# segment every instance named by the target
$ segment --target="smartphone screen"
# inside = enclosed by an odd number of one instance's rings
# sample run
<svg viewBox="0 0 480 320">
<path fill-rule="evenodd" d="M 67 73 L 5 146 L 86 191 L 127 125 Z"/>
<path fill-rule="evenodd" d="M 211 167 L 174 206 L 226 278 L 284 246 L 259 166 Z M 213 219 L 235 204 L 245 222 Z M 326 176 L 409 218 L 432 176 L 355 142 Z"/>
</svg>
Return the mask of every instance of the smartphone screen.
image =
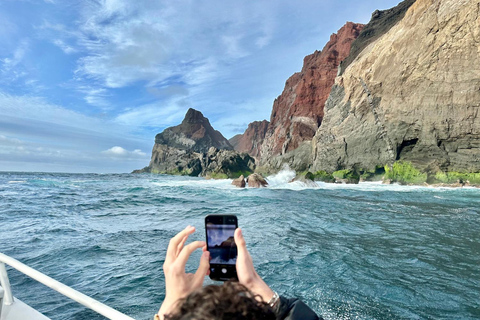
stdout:
<svg viewBox="0 0 480 320">
<path fill-rule="evenodd" d="M 233 215 L 208 215 L 205 219 L 207 249 L 210 253 L 210 278 L 214 280 L 219 280 L 224 281 L 233 279 L 237 279 L 236 268 L 237 248 L 234 239 L 234 231 L 238 226 L 237 217 Z"/>
</svg>

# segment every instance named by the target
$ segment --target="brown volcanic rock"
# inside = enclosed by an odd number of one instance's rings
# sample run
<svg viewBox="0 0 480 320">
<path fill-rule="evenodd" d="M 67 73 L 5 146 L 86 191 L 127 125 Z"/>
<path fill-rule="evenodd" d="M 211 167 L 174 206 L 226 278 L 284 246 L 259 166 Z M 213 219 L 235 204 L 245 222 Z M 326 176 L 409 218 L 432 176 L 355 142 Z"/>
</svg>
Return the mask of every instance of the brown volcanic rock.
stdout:
<svg viewBox="0 0 480 320">
<path fill-rule="evenodd" d="M 200 112 L 191 108 L 187 112 L 185 117 L 181 124 L 174 127 L 167 128 L 163 132 L 158 134 L 155 138 L 155 144 L 167 145 L 172 148 L 203 153 L 207 152 L 211 146 L 220 149 L 233 150 L 233 148 L 225 137 L 218 131 L 213 129 L 207 118 Z"/>
<path fill-rule="evenodd" d="M 372 169 L 379 165 L 391 164 L 398 160 L 410 161 L 419 168 L 433 172 L 437 170 L 466 172 L 480 172 L 480 28 L 479 20 L 480 10 L 479 0 L 417 0 L 408 10 L 403 18 L 385 34 L 367 46 L 345 70 L 343 75 L 337 78 L 325 108 L 325 118 L 312 143 L 314 160 L 312 171 L 320 170 L 333 171 L 342 168 L 355 168 Z"/>
<path fill-rule="evenodd" d="M 244 134 L 240 134 L 233 137 L 229 139 L 229 143 L 233 146 L 236 151 L 241 152 L 245 152 L 254 157 L 258 157 L 260 154 L 260 149 L 264 139 L 269 123 L 266 119 L 262 121 L 255 121 L 249 124 Z"/>
<path fill-rule="evenodd" d="M 261 150 L 261 163 L 265 163 L 271 156 L 282 154 L 295 149 L 304 141 L 311 140 L 322 121 L 324 114 L 324 106 L 336 76 L 340 62 L 348 56 L 352 43 L 361 32 L 363 25 L 349 22 L 340 29 L 337 34 L 332 34 L 330 40 L 322 51 L 318 51 L 304 58 L 304 65 L 301 72 L 295 74 L 287 80 L 284 91 L 274 102 L 270 123 Z"/>
<path fill-rule="evenodd" d="M 247 181 L 248 187 L 253 188 L 260 188 L 265 187 L 269 184 L 268 183 L 261 175 L 257 173 L 253 173 L 247 177 Z"/>
<path fill-rule="evenodd" d="M 244 175 L 241 175 L 239 178 L 235 179 L 232 181 L 232 185 L 233 185 L 240 188 L 245 188 L 246 184 Z"/>
</svg>

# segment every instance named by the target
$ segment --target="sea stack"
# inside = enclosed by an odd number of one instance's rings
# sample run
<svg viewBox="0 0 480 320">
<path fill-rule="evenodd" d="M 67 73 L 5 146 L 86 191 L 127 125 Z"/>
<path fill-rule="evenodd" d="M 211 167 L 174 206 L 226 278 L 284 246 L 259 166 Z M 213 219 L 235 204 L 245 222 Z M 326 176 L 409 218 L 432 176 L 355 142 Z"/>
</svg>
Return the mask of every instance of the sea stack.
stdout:
<svg viewBox="0 0 480 320">
<path fill-rule="evenodd" d="M 149 166 L 143 169 L 134 171 L 136 173 L 146 172 L 179 175 L 200 176 L 211 178 L 236 178 L 243 174 L 249 174 L 253 172 L 255 168 L 255 160 L 247 154 L 236 152 L 225 137 L 218 131 L 213 128 L 207 118 L 199 111 L 190 108 L 181 124 L 176 126 L 167 128 L 162 132 L 156 135 L 151 160 Z"/>
</svg>

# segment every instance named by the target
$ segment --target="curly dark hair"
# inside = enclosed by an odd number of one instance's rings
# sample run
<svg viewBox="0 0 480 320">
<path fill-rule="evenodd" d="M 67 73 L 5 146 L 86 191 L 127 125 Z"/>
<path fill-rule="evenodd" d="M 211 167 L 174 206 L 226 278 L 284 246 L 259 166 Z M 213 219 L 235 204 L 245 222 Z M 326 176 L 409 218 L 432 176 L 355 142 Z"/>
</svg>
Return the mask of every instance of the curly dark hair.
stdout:
<svg viewBox="0 0 480 320">
<path fill-rule="evenodd" d="M 249 320 L 273 320 L 277 318 L 268 304 L 264 302 L 260 296 L 255 295 L 244 286 L 236 282 L 226 282 L 222 285 L 210 285 L 205 287 L 198 291 L 192 293 L 188 296 L 178 302 L 176 310 L 172 313 L 165 316 L 165 320 L 224 320 L 228 319 Z"/>
</svg>

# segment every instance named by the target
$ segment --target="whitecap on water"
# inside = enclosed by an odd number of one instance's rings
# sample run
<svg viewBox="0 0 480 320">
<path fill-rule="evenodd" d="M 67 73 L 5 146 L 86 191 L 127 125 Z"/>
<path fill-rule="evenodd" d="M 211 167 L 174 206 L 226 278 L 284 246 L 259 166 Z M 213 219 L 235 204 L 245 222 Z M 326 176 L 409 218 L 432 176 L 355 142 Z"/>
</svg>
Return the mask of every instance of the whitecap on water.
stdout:
<svg viewBox="0 0 480 320">
<path fill-rule="evenodd" d="M 11 184 L 16 183 L 26 183 L 26 181 L 24 180 L 11 180 L 13 181 L 9 181 L 7 182 Z"/>
</svg>

